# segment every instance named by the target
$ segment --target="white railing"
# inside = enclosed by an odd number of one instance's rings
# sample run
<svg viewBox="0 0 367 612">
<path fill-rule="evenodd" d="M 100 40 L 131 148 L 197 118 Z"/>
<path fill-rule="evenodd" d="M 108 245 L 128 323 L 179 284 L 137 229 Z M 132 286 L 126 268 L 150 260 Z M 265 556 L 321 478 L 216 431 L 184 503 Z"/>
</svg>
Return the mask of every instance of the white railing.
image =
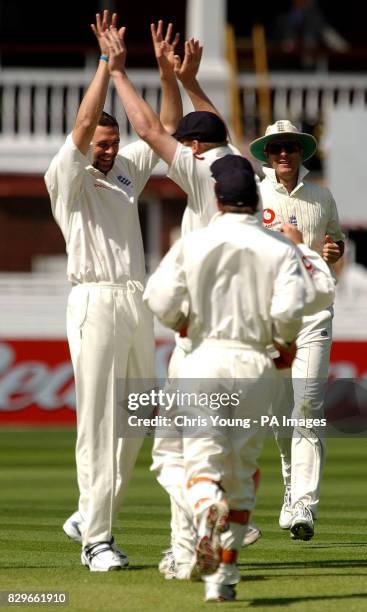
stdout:
<svg viewBox="0 0 367 612">
<path fill-rule="evenodd" d="M 72 128 L 78 106 L 84 91 L 91 79 L 91 73 L 83 70 L 8 69 L 0 71 L 0 172 L 43 172 L 52 156 L 60 146 L 65 136 Z M 313 123 L 325 118 L 329 109 L 341 106 L 361 109 L 367 107 L 367 75 L 287 73 L 270 73 L 268 82 L 271 92 L 273 119 L 288 118 L 295 122 L 307 121 Z M 238 79 L 241 95 L 242 109 L 247 137 L 257 136 L 258 126 L 257 80 L 254 74 L 241 74 Z M 160 99 L 160 85 L 157 70 L 131 70 L 129 74 L 137 89 L 154 108 L 158 110 Z M 105 108 L 117 117 L 120 125 L 122 140 L 126 142 L 135 137 L 117 98 L 115 90 L 110 88 Z M 223 89 L 223 83 L 218 80 L 218 90 Z M 226 109 L 221 109 L 226 116 Z"/>
<path fill-rule="evenodd" d="M 358 109 L 367 108 L 367 75 L 334 74 L 324 73 L 274 73 L 269 73 L 269 77 L 264 83 L 269 87 L 271 96 L 273 121 L 285 118 L 297 123 L 305 121 L 312 125 L 324 120 L 330 110 L 337 107 L 346 107 Z M 244 123 L 255 132 L 258 128 L 258 98 L 257 89 L 259 82 L 254 74 L 240 74 L 238 81 L 240 88 Z"/>
<path fill-rule="evenodd" d="M 81 70 L 46 70 L 11 69 L 0 71 L 0 172 L 44 172 L 53 156 L 61 145 L 66 135 L 73 127 L 78 107 L 84 92 L 91 80 L 91 73 Z M 154 109 L 158 109 L 160 100 L 160 85 L 157 70 L 138 70 L 129 73 L 138 90 Z M 136 137 L 117 98 L 115 90 L 110 87 L 104 109 L 116 116 L 119 123 L 123 142 L 128 142 Z"/>
</svg>

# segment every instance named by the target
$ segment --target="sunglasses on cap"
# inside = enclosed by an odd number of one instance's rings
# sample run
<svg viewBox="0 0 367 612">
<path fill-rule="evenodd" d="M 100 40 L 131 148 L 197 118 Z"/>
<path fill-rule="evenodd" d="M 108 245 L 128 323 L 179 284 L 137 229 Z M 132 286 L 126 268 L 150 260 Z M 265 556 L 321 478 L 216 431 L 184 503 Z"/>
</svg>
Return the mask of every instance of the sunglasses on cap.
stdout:
<svg viewBox="0 0 367 612">
<path fill-rule="evenodd" d="M 276 142 L 272 142 L 267 145 L 265 149 L 267 153 L 274 154 L 280 154 L 282 150 L 289 154 L 299 152 L 301 147 L 297 141 L 278 141 Z"/>
</svg>

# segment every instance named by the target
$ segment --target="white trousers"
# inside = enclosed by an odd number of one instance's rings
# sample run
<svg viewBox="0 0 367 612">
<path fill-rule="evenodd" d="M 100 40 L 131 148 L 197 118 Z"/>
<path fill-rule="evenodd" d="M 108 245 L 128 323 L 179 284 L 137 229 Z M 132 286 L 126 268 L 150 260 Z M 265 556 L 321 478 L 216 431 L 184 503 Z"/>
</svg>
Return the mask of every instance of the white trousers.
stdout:
<svg viewBox="0 0 367 612">
<path fill-rule="evenodd" d="M 142 300 L 142 284 L 129 280 L 126 285 L 114 285 L 98 283 L 86 283 L 73 287 L 69 297 L 67 309 L 67 331 L 76 384 L 77 422 L 76 458 L 79 490 L 79 509 L 83 522 L 83 546 L 110 540 L 112 525 L 128 485 L 143 437 L 126 436 L 128 415 L 124 401 L 130 391 L 146 390 L 154 378 L 154 342 L 152 318 Z"/>
<path fill-rule="evenodd" d="M 171 504 L 175 509 L 172 513 L 174 525 L 172 543 L 176 560 L 179 564 L 189 563 L 194 552 L 195 534 L 192 521 L 197 497 L 207 493 L 205 484 L 192 487 L 188 495 L 187 484 L 190 480 L 204 478 L 221 482 L 226 491 L 226 496 L 232 509 L 253 509 L 255 502 L 255 490 L 253 475 L 257 468 L 257 459 L 262 447 L 263 432 L 254 425 L 247 429 L 239 427 L 229 435 L 224 426 L 211 430 L 209 437 L 199 428 L 196 435 L 189 430 L 176 437 L 157 437 L 154 444 L 152 469 L 156 471 L 158 480 L 171 496 Z M 271 361 L 263 353 L 238 347 L 239 343 L 207 341 L 188 356 L 179 343 L 176 347 L 170 364 L 169 373 L 171 385 L 181 387 L 181 380 L 187 391 L 210 394 L 220 391 L 230 393 L 243 391 L 240 407 L 227 411 L 227 417 L 244 418 L 265 413 L 269 410 L 276 376 Z M 217 412 L 194 406 L 189 411 L 193 418 L 198 415 L 209 418 Z M 179 408 L 170 417 L 184 413 Z M 192 384 L 190 379 L 196 379 Z"/>
<path fill-rule="evenodd" d="M 305 317 L 297 339 L 297 353 L 291 369 L 282 371 L 282 384 L 273 403 L 273 413 L 281 421 L 282 417 L 320 419 L 324 417 L 323 407 L 329 366 L 332 337 L 332 311 L 326 310 L 309 317 Z M 323 427 L 304 428 L 299 426 L 294 428 L 274 427 L 275 438 L 280 451 L 284 484 L 291 486 L 292 505 L 301 500 L 316 516 L 319 502 L 320 484 L 325 457 L 325 442 L 323 436 Z"/>
<path fill-rule="evenodd" d="M 198 480 L 197 486 L 190 486 L 188 496 L 192 511 L 202 495 L 201 488 L 206 489 L 206 485 L 199 485 L 202 478 L 221 483 L 230 508 L 236 510 L 252 510 L 255 505 L 255 485 L 253 476 L 257 469 L 257 460 L 262 448 L 265 429 L 260 426 L 260 416 L 269 413 L 277 377 L 271 360 L 264 352 L 230 341 L 215 341 L 207 340 L 184 359 L 178 373 L 180 379 L 185 380 L 189 390 L 216 400 L 221 404 L 219 409 L 210 406 L 192 405 L 188 410 L 189 415 L 199 415 L 208 422 L 217 415 L 224 418 L 223 424 L 209 428 L 209 436 L 200 425 L 194 433 L 189 429 L 183 432 L 183 450 L 186 486 Z M 229 395 L 239 400 L 231 400 L 229 407 L 223 399 Z"/>
<path fill-rule="evenodd" d="M 171 545 L 177 564 L 190 564 L 195 548 L 195 531 L 193 526 L 191 510 L 186 496 L 185 475 L 183 456 L 183 440 L 182 435 L 161 437 L 156 435 L 154 441 L 152 453 L 153 462 L 151 468 L 156 474 L 158 482 L 166 491 L 170 497 L 171 509 Z M 176 335 L 176 345 L 169 362 L 167 387 L 171 381 L 174 386 L 178 378 L 178 372 L 183 360 L 191 349 L 191 343 L 186 339 L 181 339 Z"/>
</svg>

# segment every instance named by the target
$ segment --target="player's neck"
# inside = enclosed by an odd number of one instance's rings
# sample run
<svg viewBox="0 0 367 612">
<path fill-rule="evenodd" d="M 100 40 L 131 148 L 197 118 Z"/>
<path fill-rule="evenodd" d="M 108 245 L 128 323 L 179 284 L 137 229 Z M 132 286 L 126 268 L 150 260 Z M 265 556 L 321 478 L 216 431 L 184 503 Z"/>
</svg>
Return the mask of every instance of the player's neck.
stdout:
<svg viewBox="0 0 367 612">
<path fill-rule="evenodd" d="M 281 176 L 277 175 L 277 181 L 280 183 L 287 189 L 288 193 L 291 193 L 295 188 L 297 184 L 298 180 L 298 171 L 297 174 L 289 177 L 285 176 Z"/>
</svg>

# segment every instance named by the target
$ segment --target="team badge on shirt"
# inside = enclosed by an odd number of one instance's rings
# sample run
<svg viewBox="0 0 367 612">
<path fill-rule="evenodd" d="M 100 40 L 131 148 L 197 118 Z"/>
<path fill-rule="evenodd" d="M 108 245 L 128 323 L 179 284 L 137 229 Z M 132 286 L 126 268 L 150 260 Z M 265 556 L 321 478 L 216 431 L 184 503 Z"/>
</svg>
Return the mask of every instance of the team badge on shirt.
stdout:
<svg viewBox="0 0 367 612">
<path fill-rule="evenodd" d="M 298 226 L 297 219 L 295 215 L 291 215 L 289 218 L 289 223 L 295 226 L 296 227 Z"/>
<path fill-rule="evenodd" d="M 121 184 L 122 183 L 123 185 L 130 186 L 132 182 L 132 181 L 125 177 L 121 175 L 118 175 L 117 178 Z"/>
</svg>

